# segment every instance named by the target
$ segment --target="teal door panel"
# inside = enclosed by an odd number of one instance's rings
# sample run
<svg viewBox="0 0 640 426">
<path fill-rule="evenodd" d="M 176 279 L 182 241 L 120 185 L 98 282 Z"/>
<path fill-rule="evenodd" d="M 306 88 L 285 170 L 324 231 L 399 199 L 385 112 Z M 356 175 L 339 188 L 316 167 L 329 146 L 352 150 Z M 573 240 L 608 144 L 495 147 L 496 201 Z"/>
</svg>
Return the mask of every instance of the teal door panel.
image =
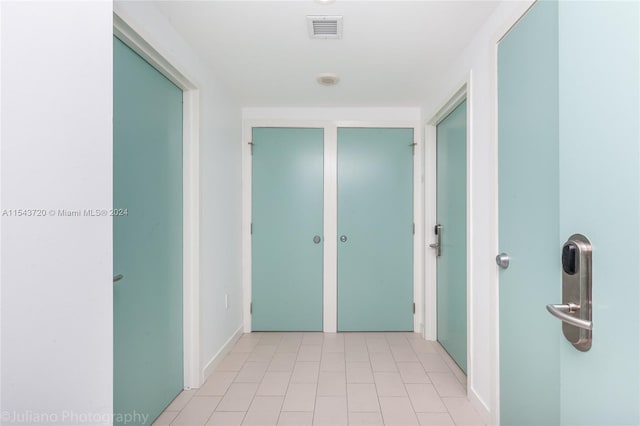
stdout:
<svg viewBox="0 0 640 426">
<path fill-rule="evenodd" d="M 554 319 L 552 330 L 560 339 L 561 383 L 560 387 L 561 421 L 562 425 L 640 425 L 640 311 L 637 307 L 640 294 L 640 110 L 640 2 L 559 2 L 560 114 L 560 149 L 559 240 L 563 242 L 573 233 L 583 233 L 593 243 L 593 340 L 591 349 L 584 353 L 578 351 L 561 336 L 560 321 Z M 556 277 L 554 303 L 561 303 L 561 287 Z M 559 244 L 554 251 L 559 258 Z"/>
<path fill-rule="evenodd" d="M 500 247 L 511 256 L 511 266 L 500 274 L 500 330 L 501 424 L 640 425 L 640 317 L 638 309 L 625 309 L 625 303 L 634 304 L 640 299 L 640 276 L 638 240 L 640 229 L 640 92 L 640 5 L 636 2 L 538 2 L 499 45 L 499 193 Z M 545 304 L 562 302 L 561 245 L 573 233 L 585 234 L 593 243 L 593 339 L 590 351 L 580 352 L 564 339 L 560 321 L 545 312 Z"/>
<path fill-rule="evenodd" d="M 441 227 L 441 256 L 437 258 L 437 339 L 462 370 L 466 373 L 467 365 L 467 222 L 466 214 L 467 210 L 467 164 L 466 145 L 467 141 L 466 102 L 465 100 L 437 125 L 437 222 Z"/>
<path fill-rule="evenodd" d="M 338 128 L 338 331 L 413 331 L 413 129 L 369 128 Z"/>
<path fill-rule="evenodd" d="M 253 128 L 252 198 L 252 330 L 257 331 L 322 331 L 323 288 L 322 284 L 323 256 L 323 190 L 324 138 L 323 129 L 301 128 Z"/>
<path fill-rule="evenodd" d="M 558 59 L 558 3 L 539 1 L 499 44 L 498 55 L 499 231 L 499 248 L 511 257 L 509 268 L 501 271 L 499 276 L 500 320 L 500 423 L 504 425 L 558 425 L 560 420 L 560 366 L 559 361 L 560 323 L 546 312 L 545 305 L 560 299 L 559 219 L 558 214 L 559 199 Z"/>
<path fill-rule="evenodd" d="M 114 410 L 115 414 L 136 412 L 150 416 L 145 424 L 150 424 L 183 388 L 182 234 L 182 91 L 119 40 L 114 37 L 114 85 L 113 208 L 126 209 L 126 215 L 113 217 L 114 275 L 123 274 L 123 279 L 114 283 Z M 115 424 L 122 418 L 115 416 Z"/>
</svg>

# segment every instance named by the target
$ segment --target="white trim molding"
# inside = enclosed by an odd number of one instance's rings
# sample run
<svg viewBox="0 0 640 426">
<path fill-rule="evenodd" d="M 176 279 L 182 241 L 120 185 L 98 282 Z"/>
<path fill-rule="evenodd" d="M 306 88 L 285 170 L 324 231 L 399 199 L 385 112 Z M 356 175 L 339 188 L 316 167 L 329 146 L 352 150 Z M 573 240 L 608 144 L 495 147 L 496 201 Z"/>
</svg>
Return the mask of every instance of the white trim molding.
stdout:
<svg viewBox="0 0 640 426">
<path fill-rule="evenodd" d="M 473 155 L 472 84 L 472 75 L 470 71 L 466 79 L 457 85 L 458 89 L 452 94 L 437 113 L 429 120 L 425 130 L 427 135 L 425 167 L 428 172 L 425 195 L 426 203 L 426 219 L 427 229 L 430 230 L 437 223 L 437 125 L 465 100 L 467 101 L 466 112 L 466 167 L 467 171 L 466 182 L 466 230 L 467 250 L 466 255 L 467 277 L 466 293 L 467 301 L 467 394 L 468 398 L 485 418 L 488 408 L 482 403 L 473 390 L 474 371 L 475 367 L 474 358 L 475 341 L 474 330 L 472 325 L 474 284 L 472 269 L 473 264 L 472 239 L 473 235 L 472 226 L 473 201 L 472 162 Z M 430 251 L 425 257 L 426 278 L 425 287 L 425 305 L 427 313 L 425 320 L 426 325 L 425 339 L 437 341 L 437 263 L 435 255 Z"/>
<path fill-rule="evenodd" d="M 437 125 L 468 97 L 470 76 L 468 80 L 460 83 L 457 90 L 450 96 L 448 100 L 428 122 L 425 128 L 425 163 L 424 167 L 425 171 L 425 245 L 431 243 L 434 237 L 432 231 L 437 221 Z M 433 341 L 437 341 L 437 263 L 433 250 L 427 250 L 424 258 L 425 270 L 425 322 L 424 339 Z M 470 207 L 470 158 L 469 154 L 471 129 L 470 112 L 470 102 L 467 102 L 467 226 L 467 242 L 470 242 L 469 221 L 471 211 Z M 470 254 L 469 250 L 470 244 L 467 244 L 467 267 L 469 267 Z M 469 284 L 470 274 L 467 273 L 467 297 L 469 297 Z M 467 343 L 468 357 L 469 359 L 469 339 Z"/>
<path fill-rule="evenodd" d="M 135 29 L 133 23 L 129 23 L 114 10 L 113 19 L 113 30 L 115 35 L 183 91 L 183 316 L 184 366 L 184 389 L 198 388 L 202 383 L 199 354 L 200 347 L 199 303 L 200 275 L 199 261 L 200 257 L 199 178 L 200 174 L 199 165 L 199 90 L 180 68 L 178 64 L 171 62 L 155 47 L 150 39 L 142 36 L 142 32 Z"/>
</svg>

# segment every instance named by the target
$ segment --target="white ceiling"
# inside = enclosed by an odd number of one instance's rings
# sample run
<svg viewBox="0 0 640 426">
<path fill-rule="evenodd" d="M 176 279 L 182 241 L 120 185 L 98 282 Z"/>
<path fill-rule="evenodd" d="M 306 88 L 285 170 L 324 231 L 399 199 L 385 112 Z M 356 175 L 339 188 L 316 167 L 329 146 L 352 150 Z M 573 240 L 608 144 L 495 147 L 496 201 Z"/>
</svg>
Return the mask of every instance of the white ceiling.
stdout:
<svg viewBox="0 0 640 426">
<path fill-rule="evenodd" d="M 182 36 L 210 65 L 217 78 L 223 82 L 245 107 L 315 106 L 353 107 L 360 106 L 419 106 L 429 95 L 433 79 L 439 76 L 471 40 L 474 33 L 497 6 L 498 1 L 387 1 L 339 0 L 326 6 L 310 0 L 270 1 L 158 1 L 158 7 Z M 309 39 L 306 23 L 306 15 L 340 15 L 344 17 L 343 39 L 338 40 Z M 340 83 L 333 87 L 320 86 L 315 80 L 319 73 L 338 73 Z"/>
</svg>

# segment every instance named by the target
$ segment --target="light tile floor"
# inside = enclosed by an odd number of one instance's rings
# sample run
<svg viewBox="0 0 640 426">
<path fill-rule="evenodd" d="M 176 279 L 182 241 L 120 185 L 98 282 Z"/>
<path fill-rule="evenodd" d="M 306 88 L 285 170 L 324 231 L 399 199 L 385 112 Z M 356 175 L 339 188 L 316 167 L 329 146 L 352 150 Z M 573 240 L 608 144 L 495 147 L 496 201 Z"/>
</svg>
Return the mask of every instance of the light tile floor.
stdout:
<svg viewBox="0 0 640 426">
<path fill-rule="evenodd" d="M 371 426 L 380 425 L 483 425 L 482 420 L 466 398 L 466 377 L 439 344 L 426 341 L 415 333 L 245 333 L 200 389 L 181 392 L 153 425 L 201 426 L 206 425 L 289 425 L 293 426 L 320 425 L 330 426 L 351 425 Z"/>
</svg>

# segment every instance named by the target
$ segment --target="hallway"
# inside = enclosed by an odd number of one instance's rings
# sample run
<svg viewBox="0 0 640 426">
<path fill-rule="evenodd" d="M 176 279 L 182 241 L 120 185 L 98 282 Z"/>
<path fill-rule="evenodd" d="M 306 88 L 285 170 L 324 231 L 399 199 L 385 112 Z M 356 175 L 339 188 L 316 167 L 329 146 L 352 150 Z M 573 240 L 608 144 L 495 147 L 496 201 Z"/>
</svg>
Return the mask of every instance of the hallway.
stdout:
<svg viewBox="0 0 640 426">
<path fill-rule="evenodd" d="M 182 392 L 153 425 L 180 425 L 187 426 L 210 425 L 330 425 L 483 425 L 482 420 L 466 399 L 466 377 L 437 343 L 426 341 L 414 333 L 356 333 L 334 334 L 312 333 L 254 333 L 243 335 L 201 388 Z"/>
<path fill-rule="evenodd" d="M 0 379 L 2 426 L 31 424 L 105 426 L 160 424 L 197 426 L 210 424 L 443 425 L 591 426 L 640 424 L 640 309 L 617 309 L 622 301 L 640 305 L 640 86 L 640 1 L 430 0 L 402 1 L 323 0 L 257 1 L 104 0 L 54 1 L 0 1 L 1 74 Z M 283 300 L 284 292 L 265 285 L 255 292 L 254 249 L 263 229 L 254 212 L 254 159 L 262 155 L 252 133 L 257 128 L 310 128 L 322 133 L 315 225 L 299 226 L 291 220 L 283 226 L 317 256 L 311 268 L 283 255 L 284 263 L 306 266 L 288 282 L 306 282 L 313 267 L 314 289 L 295 296 L 302 319 L 311 317 L 304 301 L 316 306 L 315 327 L 267 327 L 259 323 L 262 308 L 275 307 L 274 318 L 292 318 L 260 294 Z M 343 218 L 341 129 L 413 129 L 413 140 L 401 142 L 412 166 L 412 208 L 396 223 L 412 246 L 393 253 L 406 262 L 401 327 L 383 328 L 364 320 L 359 327 L 341 328 L 345 264 L 363 283 L 352 300 L 381 299 L 371 312 L 376 321 L 391 312 L 388 298 L 375 289 L 383 274 L 364 276 L 343 254 L 354 248 L 390 248 L 392 226 L 371 214 L 384 212 L 376 206 L 358 210 L 349 228 Z M 464 103 L 466 110 L 458 168 L 439 160 L 443 122 Z M 156 77 L 138 83 L 118 66 L 114 44 L 129 50 L 130 64 Z M 349 166 L 362 185 L 355 194 L 368 194 L 380 173 Z M 290 245 L 266 236 L 264 264 L 273 266 L 276 250 Z M 365 251 L 355 250 L 368 272 L 391 270 Z M 459 286 L 439 286 L 448 256 Z M 460 189 L 441 187 L 440 169 L 460 178 Z M 137 88 L 150 106 L 138 107 L 117 93 L 132 95 Z M 163 127 L 172 138 L 171 152 L 151 133 Z M 445 325 L 463 332 L 455 348 L 448 344 Z M 447 202 L 438 193 L 461 195 L 447 214 L 439 211 Z M 435 340 L 439 340 L 467 372 L 466 379 Z M 118 117 L 136 130 L 119 139 Z M 170 264 L 155 254 L 159 249 L 175 249 Z M 171 121 L 159 109 L 171 92 Z M 151 118 L 158 122 L 146 129 L 132 112 Z M 465 243 L 457 256 L 450 238 L 458 234 Z M 289 169 L 310 170 L 304 156 Z M 447 224 L 453 213 L 465 214 L 459 225 Z M 464 295 L 445 307 L 442 295 Z M 268 204 L 287 205 L 264 191 Z M 370 236 L 385 236 L 384 244 L 369 244 Z M 376 200 L 396 207 L 395 201 L 381 195 Z M 169 224 L 148 211 L 177 219 Z M 129 156 L 116 143 L 136 151 Z M 372 222 L 376 230 L 359 231 Z M 305 182 L 292 173 L 291 183 Z M 275 272 L 271 283 L 286 276 Z"/>
</svg>

